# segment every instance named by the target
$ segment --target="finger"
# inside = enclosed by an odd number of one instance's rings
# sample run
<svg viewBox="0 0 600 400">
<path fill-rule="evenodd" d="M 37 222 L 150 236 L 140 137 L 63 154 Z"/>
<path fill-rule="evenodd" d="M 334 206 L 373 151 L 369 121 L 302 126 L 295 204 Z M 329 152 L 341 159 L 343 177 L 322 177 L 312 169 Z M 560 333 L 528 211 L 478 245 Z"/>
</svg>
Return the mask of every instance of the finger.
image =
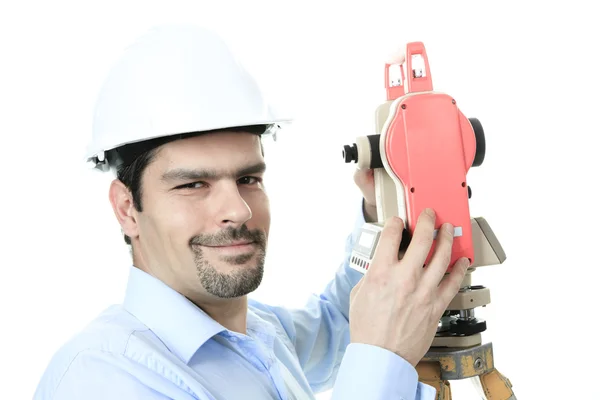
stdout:
<svg viewBox="0 0 600 400">
<path fill-rule="evenodd" d="M 372 169 L 366 169 L 358 168 L 358 166 L 354 174 L 354 179 L 356 184 L 360 184 L 373 182 L 374 176 L 374 170 Z"/>
<path fill-rule="evenodd" d="M 439 307 L 444 311 L 459 291 L 463 280 L 470 264 L 468 258 L 463 257 L 454 264 L 451 271 L 442 281 L 437 290 L 437 296 L 436 298 L 439 303 Z"/>
<path fill-rule="evenodd" d="M 435 212 L 431 209 L 426 209 L 421 212 L 418 218 L 410 243 L 403 258 L 403 264 L 407 264 L 416 270 L 417 269 L 421 270 L 430 251 L 433 244 L 433 237 L 435 221 Z"/>
<path fill-rule="evenodd" d="M 398 262 L 398 255 L 403 231 L 404 227 L 404 223 L 402 219 L 394 216 L 388 219 L 385 223 L 380 235 L 378 243 L 374 253 L 369 273 L 377 273 L 379 269 L 394 265 Z"/>
<path fill-rule="evenodd" d="M 451 260 L 452 252 L 452 248 L 454 240 L 454 227 L 448 223 L 443 223 L 438 232 L 436 242 L 436 247 L 432 257 L 428 265 L 423 273 L 423 283 L 432 289 L 437 288 L 448 269 Z"/>
</svg>

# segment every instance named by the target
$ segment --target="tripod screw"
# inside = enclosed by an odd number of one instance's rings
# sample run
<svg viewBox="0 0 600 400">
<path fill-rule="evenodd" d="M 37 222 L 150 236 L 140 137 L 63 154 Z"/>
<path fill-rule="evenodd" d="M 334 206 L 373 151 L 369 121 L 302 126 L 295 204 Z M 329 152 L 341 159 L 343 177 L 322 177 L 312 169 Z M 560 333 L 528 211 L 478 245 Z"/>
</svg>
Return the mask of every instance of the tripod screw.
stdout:
<svg viewBox="0 0 600 400">
<path fill-rule="evenodd" d="M 474 368 L 477 369 L 481 369 L 483 366 L 483 360 L 482 362 L 481 358 L 477 358 L 474 363 Z"/>
</svg>

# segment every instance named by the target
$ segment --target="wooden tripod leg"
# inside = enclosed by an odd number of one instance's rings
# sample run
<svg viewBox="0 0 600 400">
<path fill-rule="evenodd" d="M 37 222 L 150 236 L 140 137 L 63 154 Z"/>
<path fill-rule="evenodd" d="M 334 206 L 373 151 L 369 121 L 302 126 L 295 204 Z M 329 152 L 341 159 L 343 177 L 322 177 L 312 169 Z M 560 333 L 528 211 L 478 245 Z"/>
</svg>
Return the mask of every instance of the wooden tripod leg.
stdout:
<svg viewBox="0 0 600 400">
<path fill-rule="evenodd" d="M 435 400 L 452 400 L 450 385 L 449 380 L 441 380 L 441 365 L 437 362 L 430 362 L 422 361 L 416 365 L 416 369 L 419 376 L 419 381 L 435 388 L 437 393 Z"/>
<path fill-rule="evenodd" d="M 487 400 L 517 400 L 512 390 L 512 385 L 509 379 L 502 375 L 498 370 L 495 368 L 479 376 L 480 381 L 482 385 Z"/>
</svg>

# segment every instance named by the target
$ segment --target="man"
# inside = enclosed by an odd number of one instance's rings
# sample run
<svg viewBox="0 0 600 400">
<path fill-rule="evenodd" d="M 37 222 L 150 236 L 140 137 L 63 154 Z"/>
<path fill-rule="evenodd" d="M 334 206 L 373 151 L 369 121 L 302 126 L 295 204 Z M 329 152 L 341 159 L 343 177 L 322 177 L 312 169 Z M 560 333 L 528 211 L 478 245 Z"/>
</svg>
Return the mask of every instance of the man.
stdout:
<svg viewBox="0 0 600 400">
<path fill-rule="evenodd" d="M 365 278 L 348 267 L 350 252 L 358 232 L 350 235 L 341 266 L 321 296 L 310 298 L 305 309 L 294 310 L 266 305 L 247 298 L 261 283 L 270 225 L 269 204 L 263 179 L 265 168 L 261 138 L 286 119 L 270 108 L 256 85 L 217 35 L 194 26 L 168 26 L 153 30 L 129 48 L 111 72 L 101 92 L 96 110 L 93 139 L 88 156 L 100 168 L 113 168 L 118 175 L 109 188 L 109 200 L 132 252 L 133 263 L 123 304 L 109 308 L 55 354 L 36 391 L 35 400 L 163 399 L 314 399 L 314 393 L 332 388 L 334 399 L 433 399 L 436 390 L 419 382 L 415 366 L 429 347 L 443 311 L 458 289 L 467 266 L 460 263 L 442 283 L 453 235 L 441 228 L 434 258 L 425 271 L 422 263 L 431 248 L 435 218 L 431 211 L 422 215 L 406 254 L 401 261 L 397 259 L 403 224 L 397 217 L 387 222 L 372 266 Z M 376 216 L 372 175 L 357 172 L 355 178 L 365 197 L 356 227 Z"/>
</svg>

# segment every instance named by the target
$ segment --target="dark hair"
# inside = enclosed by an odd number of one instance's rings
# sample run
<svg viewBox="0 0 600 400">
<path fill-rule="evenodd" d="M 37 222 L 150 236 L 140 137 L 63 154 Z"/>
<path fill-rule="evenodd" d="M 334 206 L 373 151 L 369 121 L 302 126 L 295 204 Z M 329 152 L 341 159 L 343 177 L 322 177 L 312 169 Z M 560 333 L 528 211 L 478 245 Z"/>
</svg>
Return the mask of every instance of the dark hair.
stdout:
<svg viewBox="0 0 600 400">
<path fill-rule="evenodd" d="M 108 158 L 116 162 L 116 171 L 117 179 L 121 181 L 130 191 L 132 195 L 134 208 L 140 212 L 143 210 L 142 200 L 142 185 L 141 185 L 143 173 L 156 156 L 160 147 L 165 144 L 173 141 L 197 136 L 211 132 L 226 131 L 247 132 L 261 136 L 270 127 L 266 125 L 254 125 L 252 126 L 246 126 L 229 128 L 202 132 L 194 132 L 163 137 L 126 145 L 116 149 L 109 153 Z M 127 244 L 131 246 L 131 238 L 124 234 L 124 239 Z M 264 152 L 261 141 L 261 150 L 264 156 Z"/>
</svg>

